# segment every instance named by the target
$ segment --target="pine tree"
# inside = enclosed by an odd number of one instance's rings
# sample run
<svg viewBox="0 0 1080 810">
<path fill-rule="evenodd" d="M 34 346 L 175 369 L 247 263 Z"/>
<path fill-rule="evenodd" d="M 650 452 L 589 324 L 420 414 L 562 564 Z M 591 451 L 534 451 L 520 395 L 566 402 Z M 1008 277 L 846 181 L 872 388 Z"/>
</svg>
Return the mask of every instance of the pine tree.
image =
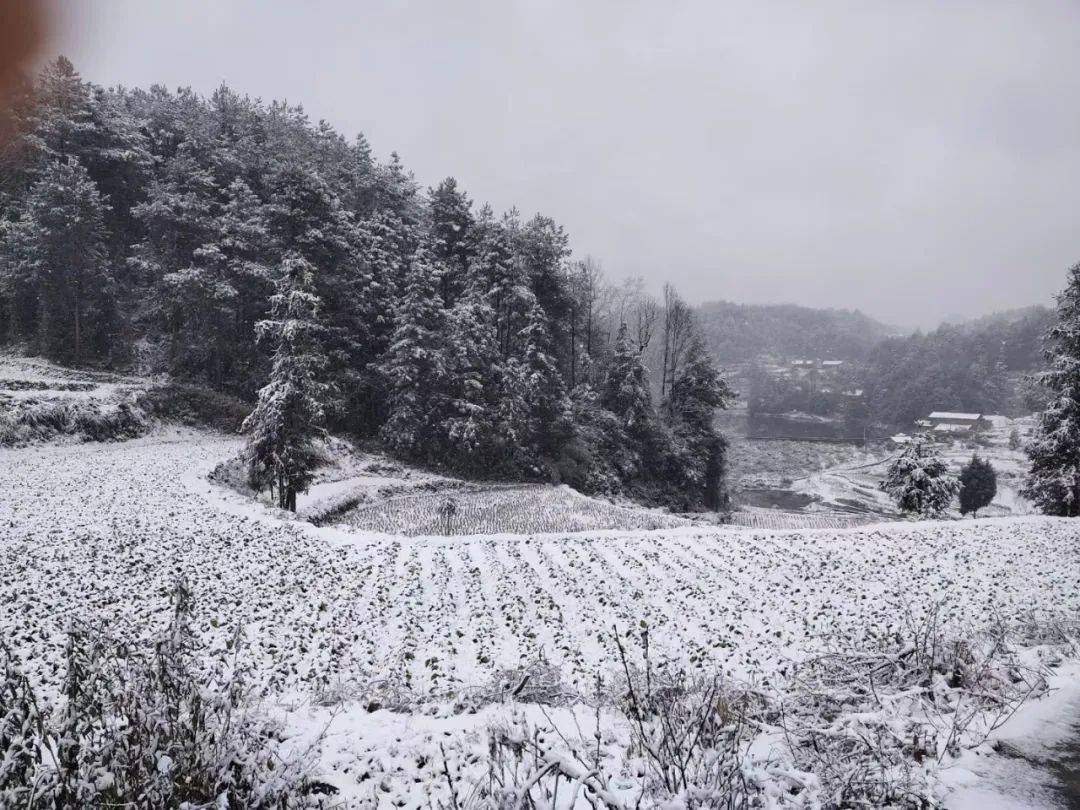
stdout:
<svg viewBox="0 0 1080 810">
<path fill-rule="evenodd" d="M 961 516 L 969 513 L 976 514 L 978 510 L 991 504 L 997 492 L 996 473 L 990 462 L 982 459 L 976 453 L 967 465 L 962 469 L 959 480 L 960 484 L 959 496 L 960 510 Z"/>
<path fill-rule="evenodd" d="M 489 305 L 494 313 L 497 341 L 502 357 L 506 359 L 518 354 L 522 347 L 520 339 L 528 314 L 536 300 L 531 291 L 523 263 L 515 255 L 511 238 L 513 216 L 509 215 L 501 222 L 497 222 L 490 207 L 485 205 L 480 211 L 473 226 L 468 250 L 471 257 L 468 269 L 469 283 L 486 290 Z"/>
<path fill-rule="evenodd" d="M 80 156 L 93 138 L 95 129 L 91 86 L 84 82 L 67 57 L 59 56 L 44 67 L 38 77 L 34 93 L 34 104 L 29 114 L 33 117 L 26 125 L 29 131 L 26 140 L 31 151 L 35 153 L 34 165 L 43 168 L 53 162 L 73 156 Z"/>
<path fill-rule="evenodd" d="M 448 380 L 445 313 L 437 289 L 439 270 L 425 251 L 421 250 L 415 256 L 405 273 L 399 303 L 395 312 L 395 328 L 380 368 L 388 384 L 388 417 L 380 432 L 383 439 L 393 451 L 406 457 L 429 460 L 436 457 L 438 427 L 446 412 Z"/>
<path fill-rule="evenodd" d="M 715 427 L 716 411 L 727 407 L 734 396 L 726 381 L 715 367 L 701 340 L 695 337 L 688 348 L 685 360 L 671 389 L 669 405 L 673 414 L 676 436 L 687 449 L 688 463 L 685 469 L 694 486 L 702 488 L 702 504 L 707 508 L 717 511 L 726 508 L 730 501 L 726 488 L 726 443 Z"/>
<path fill-rule="evenodd" d="M 508 443 L 514 448 L 513 456 L 516 468 L 534 474 L 539 472 L 542 460 L 556 456 L 570 434 L 570 407 L 562 378 L 551 352 L 551 344 L 546 315 L 537 302 L 533 302 L 519 339 L 521 346 L 520 353 L 509 358 L 504 365 L 503 382 L 500 394 L 500 422 Z"/>
<path fill-rule="evenodd" d="M 471 201 L 465 193 L 458 190 L 456 180 L 450 177 L 429 191 L 429 204 L 431 215 L 431 253 L 447 269 L 441 279 L 440 293 L 446 307 L 452 306 L 464 289 L 466 272 L 470 257 L 470 232 L 472 225 Z"/>
<path fill-rule="evenodd" d="M 608 365 L 600 400 L 603 407 L 618 415 L 629 432 L 641 435 L 651 430 L 655 420 L 646 370 L 638 353 L 630 340 L 627 324 L 623 322 L 619 327 L 612 356 Z"/>
<path fill-rule="evenodd" d="M 325 402 L 330 392 L 323 379 L 327 363 L 320 344 L 322 327 L 319 321 L 320 300 L 314 292 L 313 267 L 300 256 L 290 252 L 283 260 L 277 292 L 271 299 L 271 318 L 257 323 L 258 338 L 275 346 L 269 382 L 260 390 L 256 407 L 243 424 L 243 431 L 249 435 L 248 452 L 252 481 L 259 485 L 269 483 L 272 493 L 276 490 L 279 508 L 296 511 L 296 495 L 307 491 L 320 457 L 314 441 L 324 436 Z"/>
<path fill-rule="evenodd" d="M 545 315 L 548 347 L 547 351 L 559 369 L 564 370 L 568 380 L 571 376 L 571 321 L 573 314 L 570 299 L 570 277 L 566 262 L 570 254 L 569 241 L 566 231 L 552 219 L 538 214 L 514 232 L 514 250 L 521 263 L 531 291 Z"/>
<path fill-rule="evenodd" d="M 672 388 L 671 405 L 673 413 L 678 421 L 701 433 L 709 432 L 714 429 L 716 411 L 728 407 L 735 395 L 722 375 L 716 368 L 701 339 L 696 337 L 688 348 L 685 361 Z"/>
<path fill-rule="evenodd" d="M 881 489 L 892 497 L 901 511 L 924 517 L 936 517 L 945 512 L 959 489 L 960 483 L 948 473 L 946 465 L 936 454 L 928 441 L 920 437 L 912 442 L 888 469 L 885 480 L 881 484 Z"/>
<path fill-rule="evenodd" d="M 505 370 L 496 340 L 494 322 L 495 316 L 477 279 L 471 279 L 464 292 L 446 314 L 446 348 L 448 403 L 443 429 L 448 457 L 465 471 L 478 471 L 486 465 L 488 469 L 506 459 L 505 446 L 500 446 L 498 437 L 500 383 L 505 382 Z"/>
<path fill-rule="evenodd" d="M 357 261 L 348 286 L 350 305 L 351 364 L 343 374 L 342 385 L 346 412 L 352 416 L 348 427 L 353 434 L 366 437 L 375 435 L 386 416 L 386 382 L 377 365 L 387 351 L 394 327 L 394 312 L 399 293 L 398 285 L 402 264 L 397 220 L 381 212 L 371 219 L 359 222 L 356 227 Z"/>
<path fill-rule="evenodd" d="M 100 353 L 102 339 L 108 335 L 108 295 L 114 284 L 107 258 L 106 242 L 108 237 L 104 219 L 107 206 L 85 169 L 75 158 L 49 164 L 31 190 L 20 219 L 5 228 L 4 245 L 7 284 L 28 284 L 33 289 L 38 305 L 38 327 L 41 349 L 51 358 L 76 364 Z"/>
<path fill-rule="evenodd" d="M 1045 514 L 1073 517 L 1080 515 L 1080 262 L 1069 270 L 1067 287 L 1059 296 L 1057 302 L 1058 321 L 1048 335 L 1048 349 L 1046 354 L 1050 368 L 1039 377 L 1040 385 L 1050 393 L 1050 400 L 1039 419 L 1027 449 L 1031 465 L 1021 494 L 1033 501 Z"/>
</svg>

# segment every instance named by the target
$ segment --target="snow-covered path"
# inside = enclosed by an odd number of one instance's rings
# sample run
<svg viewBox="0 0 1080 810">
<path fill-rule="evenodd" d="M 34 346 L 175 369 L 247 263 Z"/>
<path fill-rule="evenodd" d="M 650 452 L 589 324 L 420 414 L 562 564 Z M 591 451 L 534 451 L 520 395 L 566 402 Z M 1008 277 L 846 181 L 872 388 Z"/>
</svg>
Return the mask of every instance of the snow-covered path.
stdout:
<svg viewBox="0 0 1080 810">
<path fill-rule="evenodd" d="M 1039 518 L 953 523 L 906 524 L 840 531 L 771 532 L 682 529 L 655 532 L 401 539 L 282 522 L 199 477 L 237 449 L 237 439 L 174 429 L 128 443 L 27 448 L 0 452 L 0 630 L 43 684 L 57 684 L 65 623 L 70 616 L 100 622 L 116 635 L 145 636 L 161 628 L 173 580 L 185 573 L 195 591 L 199 632 L 214 645 L 224 645 L 238 622 L 246 628 L 246 653 L 269 691 L 316 691 L 329 683 L 394 677 L 417 692 L 434 694 L 487 681 L 498 670 L 543 656 L 564 667 L 570 680 L 586 683 L 612 653 L 610 627 L 634 628 L 645 619 L 660 651 L 704 668 L 716 666 L 734 674 L 767 673 L 814 648 L 868 643 L 885 632 L 903 632 L 906 610 L 917 615 L 941 600 L 949 622 L 977 628 L 994 617 L 1047 606 L 1063 610 L 1080 608 L 1080 524 Z"/>
</svg>

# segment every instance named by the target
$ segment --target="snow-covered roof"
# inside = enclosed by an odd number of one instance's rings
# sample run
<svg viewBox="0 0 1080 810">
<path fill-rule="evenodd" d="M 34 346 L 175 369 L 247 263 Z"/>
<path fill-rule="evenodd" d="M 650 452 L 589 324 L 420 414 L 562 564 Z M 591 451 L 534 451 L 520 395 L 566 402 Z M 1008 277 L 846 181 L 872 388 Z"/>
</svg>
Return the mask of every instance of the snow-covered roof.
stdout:
<svg viewBox="0 0 1080 810">
<path fill-rule="evenodd" d="M 912 437 L 906 434 L 900 433 L 889 437 L 890 441 L 896 444 L 906 444 L 912 442 Z"/>
<path fill-rule="evenodd" d="M 826 360 L 821 363 L 822 366 L 838 366 L 842 365 L 844 361 L 840 360 Z"/>
<path fill-rule="evenodd" d="M 970 430 L 972 426 L 964 424 L 959 425 L 955 424 L 940 424 L 933 428 L 935 432 L 945 433 L 958 432 L 962 432 Z"/>
<path fill-rule="evenodd" d="M 929 416 L 930 419 L 942 419 L 955 420 L 976 421 L 980 419 L 982 415 L 977 413 L 940 412 L 932 412 Z"/>
</svg>

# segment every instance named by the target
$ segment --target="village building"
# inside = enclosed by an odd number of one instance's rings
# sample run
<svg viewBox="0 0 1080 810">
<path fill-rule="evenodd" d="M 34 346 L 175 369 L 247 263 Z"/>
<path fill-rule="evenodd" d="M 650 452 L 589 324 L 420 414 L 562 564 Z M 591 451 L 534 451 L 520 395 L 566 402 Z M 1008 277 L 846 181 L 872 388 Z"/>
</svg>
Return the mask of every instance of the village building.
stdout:
<svg viewBox="0 0 1080 810">
<path fill-rule="evenodd" d="M 981 432 L 989 428 L 991 424 L 982 414 L 934 411 L 924 420 L 919 420 L 918 424 L 932 430 L 935 434 L 944 436 L 969 434 Z"/>
</svg>

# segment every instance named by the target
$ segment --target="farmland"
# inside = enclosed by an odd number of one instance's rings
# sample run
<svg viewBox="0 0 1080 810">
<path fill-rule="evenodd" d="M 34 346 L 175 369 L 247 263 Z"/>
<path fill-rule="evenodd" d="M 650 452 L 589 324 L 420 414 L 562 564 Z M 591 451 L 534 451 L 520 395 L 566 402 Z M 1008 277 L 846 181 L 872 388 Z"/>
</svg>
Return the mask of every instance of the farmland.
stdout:
<svg viewBox="0 0 1080 810">
<path fill-rule="evenodd" d="M 239 625 L 246 639 L 239 653 L 257 674 L 259 690 L 269 700 L 288 698 L 287 721 L 301 738 L 326 711 L 316 708 L 333 695 L 347 706 L 378 684 L 389 684 L 408 705 L 443 706 L 542 659 L 558 669 L 568 689 L 586 692 L 598 673 L 611 669 L 616 653 L 611 630 L 649 626 L 655 654 L 698 672 L 718 671 L 733 679 L 770 679 L 816 651 L 872 648 L 940 605 L 943 623 L 962 633 L 1046 605 L 1067 613 L 1080 607 L 1080 528 L 1068 521 L 1036 518 L 894 525 L 827 531 L 781 531 L 679 527 L 650 530 L 406 538 L 276 519 L 251 501 L 205 481 L 206 472 L 238 450 L 237 438 L 169 428 L 139 439 L 117 444 L 45 446 L 0 451 L 0 481 L 7 495 L 0 508 L 0 600 L 5 606 L 2 631 L 37 683 L 54 692 L 62 679 L 64 626 L 73 616 L 104 626 L 120 638 L 145 639 L 161 628 L 167 615 L 169 593 L 177 575 L 186 574 L 195 595 L 196 632 L 213 649 L 224 650 Z M 323 757 L 338 784 L 349 785 L 339 747 L 329 746 Z M 333 744 L 352 750 L 361 744 L 353 737 Z M 357 718 L 340 720 L 354 729 Z"/>
</svg>

